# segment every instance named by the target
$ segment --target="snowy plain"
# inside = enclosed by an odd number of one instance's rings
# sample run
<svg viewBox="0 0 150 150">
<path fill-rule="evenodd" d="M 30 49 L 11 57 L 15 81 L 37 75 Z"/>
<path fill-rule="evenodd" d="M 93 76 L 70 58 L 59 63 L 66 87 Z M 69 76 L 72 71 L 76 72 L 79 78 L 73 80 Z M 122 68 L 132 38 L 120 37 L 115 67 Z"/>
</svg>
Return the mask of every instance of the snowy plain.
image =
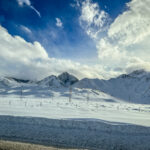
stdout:
<svg viewBox="0 0 150 150">
<path fill-rule="evenodd" d="M 23 96 L 21 99 L 20 96 L 11 95 L 2 97 L 0 99 L 0 115 L 24 116 L 37 117 L 41 117 L 55 119 L 70 119 L 68 118 L 75 119 L 80 119 L 84 118 L 89 119 L 98 119 L 115 122 L 127 123 L 146 126 L 150 126 L 150 105 L 142 104 L 137 104 L 125 102 L 122 101 L 114 98 L 114 99 L 110 96 L 100 92 L 99 91 L 100 95 L 96 95 L 92 91 L 88 90 L 87 90 L 89 94 L 89 100 L 87 100 L 86 94 L 85 90 L 84 92 L 77 95 L 76 96 L 73 92 L 71 102 L 69 100 L 69 92 L 68 94 L 64 92 L 65 96 L 61 96 L 59 92 L 50 92 L 54 94 L 52 96 L 39 98 L 31 96 Z"/>
</svg>

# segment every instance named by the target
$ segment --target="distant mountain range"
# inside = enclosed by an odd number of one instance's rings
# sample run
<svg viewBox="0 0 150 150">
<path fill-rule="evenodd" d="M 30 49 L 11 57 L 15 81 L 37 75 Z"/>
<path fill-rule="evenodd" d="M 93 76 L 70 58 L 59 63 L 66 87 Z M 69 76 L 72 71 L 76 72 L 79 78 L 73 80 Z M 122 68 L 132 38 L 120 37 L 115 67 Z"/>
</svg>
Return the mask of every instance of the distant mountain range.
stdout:
<svg viewBox="0 0 150 150">
<path fill-rule="evenodd" d="M 105 93 L 117 98 L 119 98 L 128 101 L 135 101 L 140 103 L 142 100 L 142 103 L 150 103 L 150 73 L 143 70 L 137 70 L 129 74 L 123 74 L 115 78 L 112 78 L 108 80 L 94 79 L 90 79 L 86 78 L 79 80 L 74 76 L 66 72 L 63 73 L 58 76 L 50 75 L 52 76 L 47 77 L 40 81 L 34 82 L 33 81 L 20 79 L 8 77 L 1 77 L 0 80 L 0 86 L 1 88 L 7 86 L 18 86 L 26 84 L 32 85 L 33 84 L 40 87 L 41 86 L 54 87 L 59 89 L 71 87 L 73 88 L 86 89 L 98 90 Z"/>
</svg>

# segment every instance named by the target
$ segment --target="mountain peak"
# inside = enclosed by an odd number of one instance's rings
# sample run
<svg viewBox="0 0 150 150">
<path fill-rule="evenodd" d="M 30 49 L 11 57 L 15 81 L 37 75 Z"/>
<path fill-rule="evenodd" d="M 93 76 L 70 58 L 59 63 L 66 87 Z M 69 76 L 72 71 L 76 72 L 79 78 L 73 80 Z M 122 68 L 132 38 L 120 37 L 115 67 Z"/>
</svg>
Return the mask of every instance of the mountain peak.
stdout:
<svg viewBox="0 0 150 150">
<path fill-rule="evenodd" d="M 58 79 L 63 82 L 63 84 L 67 86 L 70 85 L 71 85 L 79 81 L 76 77 L 72 75 L 67 72 L 64 72 L 58 76 Z"/>
<path fill-rule="evenodd" d="M 144 70 L 145 69 L 139 69 L 141 70 L 136 70 L 128 74 L 123 74 L 118 77 L 121 78 L 138 78 L 142 77 L 146 75 L 150 75 L 150 73 Z"/>
<path fill-rule="evenodd" d="M 57 77 L 62 76 L 68 76 L 72 75 L 67 72 L 64 72 L 62 73 Z"/>
<path fill-rule="evenodd" d="M 136 70 L 130 73 L 131 74 L 135 74 L 137 75 L 142 74 L 147 72 L 143 69 L 139 69 L 141 70 Z"/>
<path fill-rule="evenodd" d="M 129 75 L 133 77 L 142 77 L 146 75 L 149 75 L 150 73 L 144 70 L 145 69 L 139 69 L 141 70 L 136 70 L 130 73 Z"/>
<path fill-rule="evenodd" d="M 66 87 L 73 84 L 77 82 L 79 80 L 74 76 L 72 75 L 67 72 L 63 72 L 63 73 L 58 76 L 58 77 L 53 75 L 49 76 L 46 78 L 45 78 L 37 83 L 41 84 L 39 85 L 44 85 L 52 87 L 57 87 L 57 88 L 61 87 L 66 86 Z"/>
</svg>

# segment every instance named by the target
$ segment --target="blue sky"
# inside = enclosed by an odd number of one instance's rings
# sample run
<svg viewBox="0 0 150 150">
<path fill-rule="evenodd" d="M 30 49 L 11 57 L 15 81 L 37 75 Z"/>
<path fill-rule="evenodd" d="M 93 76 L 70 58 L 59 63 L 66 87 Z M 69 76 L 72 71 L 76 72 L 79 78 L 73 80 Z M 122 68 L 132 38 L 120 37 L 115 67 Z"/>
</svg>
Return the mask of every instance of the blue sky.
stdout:
<svg viewBox="0 0 150 150">
<path fill-rule="evenodd" d="M 30 0 L 31 5 L 39 12 L 41 16 L 40 16 L 24 2 L 21 7 L 16 0 L 0 0 L 0 15 L 2 19 L 1 21 L 1 25 L 6 28 L 11 35 L 18 35 L 22 37 L 26 40 L 30 42 L 39 41 L 47 51 L 50 56 L 58 58 L 67 58 L 76 60 L 80 61 L 85 59 L 86 61 L 89 56 L 94 59 L 97 59 L 97 52 L 96 47 L 94 42 L 85 32 L 81 27 L 79 23 L 80 10 L 71 6 L 71 4 L 77 3 L 73 0 L 43 0 L 45 1 L 37 0 Z M 103 9 L 108 12 L 112 20 L 118 16 L 126 7 L 125 5 L 128 0 L 114 0 L 113 2 L 110 0 L 98 0 L 92 2 L 97 2 L 101 7 Z M 56 18 L 60 19 L 62 23 L 62 27 L 56 27 Z M 31 31 L 26 31 L 25 29 L 29 29 Z"/>
<path fill-rule="evenodd" d="M 74 67 L 70 68 L 66 67 L 71 73 L 75 73 L 80 77 L 84 76 L 93 77 L 102 77 L 106 74 L 115 75 L 139 66 L 139 64 L 143 67 L 150 57 L 146 57 L 144 52 L 148 52 L 149 45 L 143 46 L 140 42 L 139 37 L 146 41 L 145 37 L 149 36 L 149 33 L 145 36 L 146 30 L 149 30 L 148 25 L 144 24 L 140 24 L 142 16 L 148 13 L 147 10 L 143 11 L 144 6 L 149 5 L 148 0 L 141 2 L 138 0 L 70 0 L 43 0 L 45 1 L 37 0 L 0 0 L 0 26 L 7 31 L 9 35 L 13 38 L 17 36 L 25 40 L 26 43 L 34 44 L 36 40 L 46 53 L 47 57 L 54 61 L 54 60 L 60 63 L 60 61 L 70 61 Z M 54 73 L 55 74 L 65 71 L 65 68 L 61 69 L 56 69 L 49 71 L 38 78 L 40 78 L 46 75 Z M 80 73 L 75 70 L 74 63 L 78 66 L 86 65 L 80 68 L 85 68 L 86 72 L 82 72 Z M 36 57 L 36 63 L 43 63 L 43 60 L 39 60 L 42 58 Z M 140 34 L 138 39 L 134 41 L 132 36 L 136 35 Z M 150 23 L 148 19 L 144 17 L 146 24 Z M 5 68 L 3 64 L 3 74 L 6 74 Z M 141 16 L 139 20 L 135 19 L 137 15 Z M 138 65 L 132 64 L 133 59 Z M 24 50 L 18 50 L 18 55 Z M 139 29 L 145 27 L 145 32 L 141 29 Z M 10 68 L 9 62 L 6 68 Z M 88 73 L 88 69 L 90 71 L 96 73 Z M 102 72 L 103 76 L 97 75 Z M 16 75 L 21 77 L 20 72 Z M 99 73 L 94 71 L 100 69 Z M 129 40 L 129 35 L 133 39 Z M 127 58 L 130 54 L 131 59 Z M 32 69 L 27 67 L 26 65 L 27 70 Z M 145 51 L 141 50 L 141 46 Z M 31 76 L 33 75 L 29 70 Z M 130 20 L 127 20 L 128 16 Z M 13 73 L 11 74 L 15 75 L 17 74 Z M 59 67 L 59 65 L 54 67 Z M 133 50 L 136 49 L 136 52 Z"/>
</svg>

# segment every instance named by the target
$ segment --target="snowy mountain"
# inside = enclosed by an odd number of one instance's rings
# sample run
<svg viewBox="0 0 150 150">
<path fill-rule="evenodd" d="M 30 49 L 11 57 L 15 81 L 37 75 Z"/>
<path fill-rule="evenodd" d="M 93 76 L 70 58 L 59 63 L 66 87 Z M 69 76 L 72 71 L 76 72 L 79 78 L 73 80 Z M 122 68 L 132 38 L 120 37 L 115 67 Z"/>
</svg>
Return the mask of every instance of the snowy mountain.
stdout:
<svg viewBox="0 0 150 150">
<path fill-rule="evenodd" d="M 37 82 L 38 84 L 39 85 L 51 87 L 57 87 L 58 88 L 63 86 L 62 82 L 56 77 L 57 76 L 52 75 L 48 77 L 47 77 L 42 80 Z"/>
<path fill-rule="evenodd" d="M 0 87 L 17 87 L 18 86 L 19 87 L 25 85 L 27 85 L 28 83 L 29 86 L 35 84 L 35 81 L 28 80 L 22 79 L 11 77 L 0 77 Z"/>
<path fill-rule="evenodd" d="M 29 83 L 33 81 L 30 80 L 20 79 L 12 77 L 7 77 L 7 79 L 12 80 L 19 83 Z"/>
<path fill-rule="evenodd" d="M 49 87 L 56 88 L 57 88 L 58 92 L 67 91 L 69 90 L 67 89 L 71 84 L 74 90 L 75 88 L 79 89 L 83 91 L 85 90 L 83 89 L 90 89 L 94 91 L 99 91 L 106 94 L 116 98 L 123 99 L 121 100 L 126 101 L 140 103 L 150 103 L 150 73 L 143 70 L 137 70 L 133 72 L 128 74 L 124 74 L 119 76 L 115 78 L 112 78 L 108 80 L 95 79 L 91 79 L 85 78 L 81 80 L 79 80 L 74 76 L 66 72 L 63 73 L 57 76 L 52 75 L 40 81 L 36 82 L 14 78 L 6 77 L 0 78 L 0 88 L 18 86 L 18 91 L 21 85 L 23 85 L 25 89 L 35 89 L 34 92 L 36 95 L 36 88 L 39 89 L 43 87 L 47 89 L 49 89 Z M 32 93 L 32 90 L 30 90 L 30 93 Z"/>
<path fill-rule="evenodd" d="M 5 77 L 0 77 L 0 87 L 7 87 L 17 85 L 17 80 L 16 82 L 13 78 Z"/>
<path fill-rule="evenodd" d="M 142 100 L 142 103 L 150 103 L 150 73 L 143 70 L 138 70 L 128 74 L 124 74 L 118 77 L 109 79 L 109 80 L 90 79 L 86 79 L 86 78 L 81 80 L 77 83 L 73 86 L 75 87 L 82 88 L 90 88 L 104 92 L 111 95 L 112 96 L 128 101 L 135 102 L 139 102 L 139 104 Z"/>
<path fill-rule="evenodd" d="M 66 72 L 63 73 L 58 76 L 58 78 L 63 84 L 65 86 L 73 85 L 75 83 L 79 81 L 76 77 Z"/>
<path fill-rule="evenodd" d="M 58 76 L 58 77 L 53 75 L 49 76 L 50 77 L 45 78 L 37 83 L 40 85 L 52 87 L 56 87 L 58 88 L 63 87 L 67 87 L 79 81 L 78 80 L 75 76 L 74 76 L 66 72 L 63 73 Z"/>
</svg>

